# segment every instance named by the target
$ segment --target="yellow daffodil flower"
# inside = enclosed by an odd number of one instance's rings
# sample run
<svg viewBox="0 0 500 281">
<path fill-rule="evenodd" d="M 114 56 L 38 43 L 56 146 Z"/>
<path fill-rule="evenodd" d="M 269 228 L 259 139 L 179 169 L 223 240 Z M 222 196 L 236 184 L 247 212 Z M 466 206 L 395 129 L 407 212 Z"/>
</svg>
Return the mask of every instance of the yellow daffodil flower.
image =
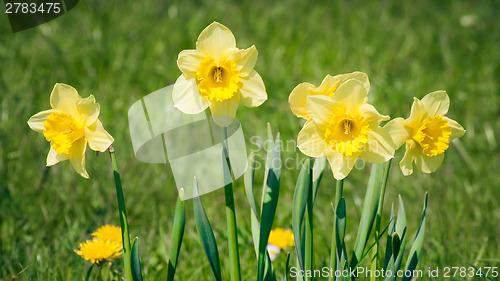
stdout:
<svg viewBox="0 0 500 281">
<path fill-rule="evenodd" d="M 260 105 L 268 98 L 263 81 L 259 74 L 253 69 L 257 59 L 258 53 L 254 45 L 246 49 L 236 49 L 236 42 L 233 34 L 228 28 L 218 22 L 213 22 L 201 32 L 196 43 L 196 50 L 183 50 L 178 57 L 177 64 L 182 73 L 174 85 L 172 96 L 175 107 L 187 114 L 197 114 L 209 107 L 216 123 L 221 126 L 227 126 L 231 123 L 240 102 L 246 107 L 255 107 Z"/>
<path fill-rule="evenodd" d="M 396 118 L 387 123 L 385 127 L 389 132 L 393 139 L 397 150 L 402 144 L 406 143 L 406 152 L 400 163 L 400 167 L 404 175 L 409 175 L 413 173 L 413 162 L 423 173 L 430 173 L 435 171 L 441 164 L 444 158 L 444 152 L 448 149 L 450 141 L 463 135 L 465 131 L 462 126 L 455 121 L 445 116 L 448 112 L 450 101 L 448 95 L 443 91 L 437 91 L 426 95 L 422 100 L 415 98 L 411 109 L 410 117 L 408 119 Z"/>
<path fill-rule="evenodd" d="M 334 76 L 327 75 L 323 80 L 320 86 L 316 88 L 312 83 L 305 82 L 298 85 L 293 89 L 289 97 L 289 103 L 293 114 L 300 118 L 303 118 L 309 121 L 310 117 L 307 108 L 307 97 L 313 95 L 324 95 L 333 98 L 333 95 L 340 85 L 348 80 L 353 79 L 357 80 L 362 83 L 368 93 L 370 89 L 370 85 L 368 77 L 365 73 L 359 72 L 354 72 L 352 73 L 342 74 Z"/>
<path fill-rule="evenodd" d="M 99 227 L 96 231 L 92 233 L 93 238 L 95 239 L 114 242 L 120 244 L 121 246 L 122 242 L 122 238 L 121 229 L 119 226 L 109 225 L 106 225 Z"/>
<path fill-rule="evenodd" d="M 329 162 L 335 178 L 339 180 L 345 178 L 352 169 L 356 160 L 359 156 L 368 162 L 376 164 L 385 162 L 392 158 L 395 150 L 393 141 L 387 131 L 378 125 L 383 121 L 389 120 L 389 116 L 383 116 L 371 105 L 367 103 L 367 93 L 366 86 L 357 79 L 350 79 L 341 84 L 336 90 L 332 97 L 324 95 L 311 95 L 307 97 L 307 111 L 310 117 L 298 135 L 297 146 L 302 153 L 311 157 L 319 157 L 326 156 Z"/>
<path fill-rule="evenodd" d="M 51 166 L 65 160 L 69 159 L 75 170 L 83 177 L 88 178 L 88 174 L 85 168 L 85 150 L 86 152 L 87 142 L 92 150 L 103 152 L 107 150 L 114 140 L 112 136 L 104 129 L 102 124 L 98 119 L 100 108 L 93 95 L 83 99 L 72 86 L 56 83 L 50 97 L 50 104 L 52 109 L 40 112 L 32 116 L 28 122 L 29 127 L 34 131 L 42 133 L 50 144 L 50 149 L 47 158 L 47 166 Z"/>
<path fill-rule="evenodd" d="M 84 242 L 80 243 L 78 250 L 74 250 L 77 254 L 81 256 L 83 259 L 91 261 L 93 263 L 100 263 L 103 261 L 108 260 L 112 258 L 116 258 L 121 256 L 122 252 L 122 248 L 121 244 L 114 242 L 95 239 L 93 240 L 88 240 Z"/>
</svg>

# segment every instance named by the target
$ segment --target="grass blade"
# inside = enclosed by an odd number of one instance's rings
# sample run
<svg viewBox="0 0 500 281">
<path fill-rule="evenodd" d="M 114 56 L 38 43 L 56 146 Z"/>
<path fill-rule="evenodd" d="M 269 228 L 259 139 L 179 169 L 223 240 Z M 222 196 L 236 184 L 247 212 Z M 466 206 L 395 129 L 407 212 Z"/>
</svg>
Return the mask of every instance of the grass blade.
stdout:
<svg viewBox="0 0 500 281">
<path fill-rule="evenodd" d="M 133 242 L 131 250 L 131 264 L 132 276 L 134 281 L 143 281 L 141 267 L 139 256 L 138 242 L 138 238 L 136 237 Z"/>
<path fill-rule="evenodd" d="M 207 217 L 199 196 L 195 196 L 193 199 L 193 207 L 196 225 L 200 238 L 203 247 L 209 262 L 211 268 L 213 279 L 216 281 L 222 281 L 221 274 L 219 255 L 217 245 L 213 231 L 209 221 Z M 196 179 L 195 179 L 193 188 L 196 194 L 198 189 Z"/>
<path fill-rule="evenodd" d="M 181 197 L 182 195 L 181 193 L 177 200 L 175 211 L 172 233 L 171 243 L 170 256 L 168 263 L 167 276 L 167 281 L 173 281 L 174 279 L 176 269 L 180 250 L 182 244 L 185 226 L 185 218 L 186 220 L 185 211 L 185 204 Z"/>
</svg>

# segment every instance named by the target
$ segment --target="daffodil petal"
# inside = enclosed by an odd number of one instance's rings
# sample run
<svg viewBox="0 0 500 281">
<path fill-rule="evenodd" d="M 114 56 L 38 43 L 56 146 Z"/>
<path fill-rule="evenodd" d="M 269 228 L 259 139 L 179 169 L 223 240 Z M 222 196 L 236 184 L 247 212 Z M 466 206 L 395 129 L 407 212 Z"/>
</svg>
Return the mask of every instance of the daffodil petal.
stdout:
<svg viewBox="0 0 500 281">
<path fill-rule="evenodd" d="M 186 79 L 191 79 L 196 77 L 196 73 L 200 67 L 200 65 L 203 61 L 207 55 L 205 53 L 198 50 L 184 50 L 179 53 L 177 63 L 179 68 L 183 74 Z"/>
<path fill-rule="evenodd" d="M 390 117 L 386 115 L 382 115 L 377 111 L 373 105 L 366 103 L 362 104 L 358 107 L 358 111 L 364 116 L 366 120 L 369 124 L 370 128 L 375 128 L 379 126 L 382 121 L 386 121 L 390 119 Z"/>
<path fill-rule="evenodd" d="M 387 130 L 381 127 L 377 127 L 376 129 L 372 130 L 368 133 L 368 141 L 365 145 L 364 150 L 361 154 L 360 157 L 370 163 L 377 164 L 383 163 L 389 160 L 394 157 L 395 150 L 393 141 Z"/>
<path fill-rule="evenodd" d="M 90 148 L 95 151 L 105 152 L 114 141 L 114 139 L 104 128 L 101 122 L 98 120 L 91 126 L 85 128 L 85 137 L 87 140 Z"/>
<path fill-rule="evenodd" d="M 46 110 L 38 113 L 34 115 L 28 120 L 28 124 L 31 129 L 37 132 L 42 133 L 45 128 L 44 124 L 49 115 L 55 112 L 57 112 L 57 110 L 56 110 L 50 109 L 52 110 Z"/>
<path fill-rule="evenodd" d="M 464 135 L 466 131 L 458 122 L 447 117 L 445 117 L 443 118 L 447 121 L 448 125 L 452 130 L 450 137 L 450 141 L 451 140 L 455 139 Z"/>
<path fill-rule="evenodd" d="M 332 97 L 334 93 L 340 84 L 341 82 L 336 75 L 335 77 L 328 75 L 326 75 L 319 87 L 317 87 L 314 91 L 315 93 L 325 95 Z"/>
<path fill-rule="evenodd" d="M 305 82 L 301 83 L 294 88 L 291 93 L 288 100 L 293 114 L 300 118 L 309 119 L 309 116 L 307 108 L 307 98 L 309 95 L 309 90 L 316 88 L 313 84 Z"/>
<path fill-rule="evenodd" d="M 248 47 L 250 48 L 242 50 L 235 48 L 231 50 L 228 59 L 233 61 L 237 64 L 237 69 L 240 73 L 241 77 L 244 77 L 250 75 L 256 63 L 258 55 L 258 52 L 255 46 Z"/>
<path fill-rule="evenodd" d="M 64 154 L 58 154 L 51 146 L 49 152 L 47 156 L 47 166 L 52 166 L 60 162 L 68 159 L 68 155 Z"/>
<path fill-rule="evenodd" d="M 85 168 L 85 153 L 87 145 L 87 140 L 86 142 L 85 138 L 81 138 L 73 143 L 68 156 L 71 163 L 73 167 L 76 171 L 78 173 L 83 177 L 85 178 L 89 178 L 89 176 Z"/>
<path fill-rule="evenodd" d="M 419 99 L 415 98 L 414 97 L 414 101 L 412 105 L 411 110 L 410 117 L 403 122 L 404 125 L 406 125 L 410 127 L 414 127 L 420 124 L 423 119 L 428 116 L 427 110 L 424 104 Z"/>
<path fill-rule="evenodd" d="M 267 100 L 267 95 L 264 83 L 261 77 L 257 72 L 253 70 L 248 76 L 240 78 L 242 83 L 243 83 L 243 87 L 239 91 L 241 98 L 241 102 L 244 106 L 251 107 L 256 107 L 260 105 Z"/>
<path fill-rule="evenodd" d="M 404 155 L 402 159 L 399 164 L 402 172 L 404 176 L 408 176 L 412 174 L 413 172 L 413 162 L 415 158 L 416 148 L 417 150 L 417 144 L 412 140 L 408 140 L 406 143 L 406 150 Z"/>
<path fill-rule="evenodd" d="M 359 81 L 354 79 L 350 79 L 340 85 L 336 91 L 333 97 L 333 101 L 345 104 L 348 111 L 351 112 L 355 112 L 359 105 L 363 104 L 367 102 L 367 93 L 365 88 L 363 84 Z"/>
<path fill-rule="evenodd" d="M 76 89 L 71 86 L 61 83 L 57 83 L 54 87 L 50 97 L 50 104 L 52 108 L 66 113 L 73 116 L 74 118 L 78 118 L 77 102 L 82 99 L 76 90 Z"/>
<path fill-rule="evenodd" d="M 420 151 L 418 151 L 415 155 L 415 164 L 422 172 L 427 173 L 431 173 L 437 170 L 443 162 L 445 153 L 442 153 L 436 156 L 429 156 L 425 155 Z"/>
<path fill-rule="evenodd" d="M 218 22 L 214 22 L 206 27 L 200 34 L 196 43 L 196 49 L 206 52 L 209 56 L 215 59 L 215 61 L 219 61 L 222 57 L 223 53 L 227 48 L 236 47 L 236 41 L 233 34 L 228 28 Z"/>
<path fill-rule="evenodd" d="M 299 131 L 297 142 L 297 146 L 302 153 L 308 156 L 313 157 L 323 157 L 326 149 L 326 142 L 320 134 L 316 125 L 311 119 L 304 126 L 300 132 Z"/>
<path fill-rule="evenodd" d="M 354 166 L 355 163 L 360 154 L 361 153 L 356 153 L 351 156 L 347 157 L 335 151 L 331 151 L 326 155 L 333 173 L 336 180 L 341 180 L 345 178 L 350 172 Z"/>
<path fill-rule="evenodd" d="M 202 98 L 197 87 L 196 80 L 192 79 L 187 80 L 182 74 L 177 80 L 173 87 L 172 96 L 173 101 L 176 108 L 183 112 L 187 114 L 196 114 L 201 112 L 205 110 L 208 106 L 208 101 L 206 98 Z"/>
<path fill-rule="evenodd" d="M 79 100 L 76 105 L 78 110 L 81 121 L 83 121 L 85 126 L 89 126 L 94 123 L 97 119 L 99 115 L 100 111 L 100 107 L 98 103 L 97 104 L 93 95 L 90 95 L 89 97 Z"/>
<path fill-rule="evenodd" d="M 342 114 L 340 113 L 342 105 L 333 102 L 332 99 L 327 96 L 319 95 L 307 96 L 307 108 L 309 115 L 314 121 L 318 125 L 322 128 L 327 125 L 333 115 Z"/>
<path fill-rule="evenodd" d="M 220 102 L 213 102 L 210 106 L 211 113 L 214 121 L 218 126 L 225 127 L 229 126 L 232 122 L 235 116 L 239 103 L 239 95 L 235 95 L 231 98 Z"/>
<path fill-rule="evenodd" d="M 395 145 L 395 149 L 399 149 L 410 137 L 410 133 L 408 128 L 403 125 L 404 119 L 400 117 L 398 117 L 388 122 L 384 127 L 392 138 Z"/>
<path fill-rule="evenodd" d="M 439 115 L 443 116 L 447 114 L 449 108 L 450 102 L 450 100 L 448 96 L 445 91 L 438 91 L 427 94 L 423 99 L 422 97 L 422 102 L 427 109 L 428 115 L 433 116 Z"/>
<path fill-rule="evenodd" d="M 341 82 L 342 83 L 350 79 L 354 79 L 359 81 L 365 88 L 367 93 L 369 93 L 370 87 L 370 83 L 368 77 L 365 73 L 356 71 L 356 72 L 344 74 L 336 75 L 333 78 Z"/>
</svg>

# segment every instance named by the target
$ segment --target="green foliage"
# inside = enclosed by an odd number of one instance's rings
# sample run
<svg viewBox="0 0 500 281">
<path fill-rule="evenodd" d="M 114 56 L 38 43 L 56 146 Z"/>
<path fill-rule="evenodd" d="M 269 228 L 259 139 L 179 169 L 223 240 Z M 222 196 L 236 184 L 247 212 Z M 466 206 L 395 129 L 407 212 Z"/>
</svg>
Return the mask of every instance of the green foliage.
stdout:
<svg viewBox="0 0 500 281">
<path fill-rule="evenodd" d="M 219 254 L 215 238 L 212 227 L 207 217 L 199 196 L 195 196 L 193 199 L 193 206 L 196 225 L 198 232 L 200 240 L 206 255 L 212 272 L 212 276 L 215 281 L 220 281 L 222 280 L 220 267 Z M 197 182 L 195 178 L 193 191 L 198 192 Z"/>
<path fill-rule="evenodd" d="M 138 238 L 136 237 L 133 242 L 132 244 L 131 253 L 131 269 L 132 273 L 133 281 L 141 281 L 143 280 L 142 276 L 142 272 L 140 260 L 138 244 Z"/>
<path fill-rule="evenodd" d="M 170 257 L 168 262 L 167 277 L 167 281 L 173 281 L 178 263 L 178 259 L 183 239 L 184 233 L 186 216 L 185 213 L 185 202 L 180 198 L 184 194 L 180 194 L 177 200 L 175 209 L 175 213 L 173 222 L 171 246 L 170 253 Z"/>
</svg>

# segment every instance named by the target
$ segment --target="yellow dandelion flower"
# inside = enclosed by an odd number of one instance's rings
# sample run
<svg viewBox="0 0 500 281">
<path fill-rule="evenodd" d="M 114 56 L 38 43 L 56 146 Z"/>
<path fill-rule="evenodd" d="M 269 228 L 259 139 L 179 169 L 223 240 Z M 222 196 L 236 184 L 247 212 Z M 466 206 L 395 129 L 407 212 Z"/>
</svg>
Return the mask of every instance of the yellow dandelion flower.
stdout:
<svg viewBox="0 0 500 281">
<path fill-rule="evenodd" d="M 411 109 L 410 117 L 408 119 L 396 118 L 387 123 L 385 127 L 391 135 L 397 148 L 406 143 L 406 152 L 400 163 L 400 167 L 404 175 L 409 175 L 413 173 L 413 162 L 423 173 L 430 173 L 435 171 L 441 164 L 444 158 L 444 153 L 449 147 L 449 142 L 454 139 L 462 136 L 465 132 L 464 128 L 457 122 L 445 116 L 448 112 L 450 101 L 448 96 L 445 91 L 437 91 L 426 95 L 422 100 L 415 98 Z"/>
<path fill-rule="evenodd" d="M 50 97 L 50 104 L 52 109 L 40 112 L 34 115 L 29 119 L 28 124 L 32 130 L 42 133 L 50 144 L 50 150 L 47 157 L 47 166 L 51 166 L 65 160 L 69 159 L 74 169 L 83 177 L 88 178 L 88 174 L 85 168 L 85 154 L 87 143 L 93 151 L 105 152 L 114 140 L 103 127 L 102 123 L 98 119 L 100 108 L 93 95 L 83 99 L 72 86 L 56 83 Z"/>
<path fill-rule="evenodd" d="M 393 141 L 387 131 L 380 126 L 381 121 L 389 120 L 389 116 L 382 115 L 371 105 L 367 103 L 367 86 L 356 79 L 350 79 L 339 85 L 332 97 L 325 95 L 308 95 L 307 100 L 307 112 L 310 118 L 299 133 L 297 143 L 299 150 L 306 155 L 312 157 L 319 157 L 326 156 L 329 161 L 334 177 L 338 180 L 345 178 L 351 171 L 356 160 L 360 157 L 368 162 L 376 164 L 383 163 L 392 158 L 395 150 Z"/>
<path fill-rule="evenodd" d="M 370 85 L 368 77 L 365 73 L 359 72 L 354 72 L 352 73 L 342 74 L 334 76 L 327 75 L 323 80 L 320 86 L 317 87 L 310 83 L 306 82 L 297 85 L 292 91 L 289 97 L 289 103 L 293 114 L 300 118 L 303 118 L 309 121 L 310 117 L 307 108 L 307 97 L 313 95 L 324 95 L 333 98 L 333 95 L 340 85 L 348 80 L 353 79 L 357 80 L 362 83 L 368 93 L 370 89 Z"/>
<path fill-rule="evenodd" d="M 217 22 L 213 22 L 201 32 L 196 43 L 196 50 L 183 50 L 178 57 L 177 64 L 182 73 L 174 85 L 172 96 L 175 107 L 187 114 L 197 114 L 209 107 L 216 123 L 221 126 L 227 126 L 231 123 L 240 102 L 246 107 L 255 107 L 260 105 L 268 98 L 263 81 L 259 74 L 253 69 L 257 59 L 258 53 L 254 45 L 246 49 L 236 49 L 236 42 L 233 34 L 228 28 Z"/>
<path fill-rule="evenodd" d="M 95 240 L 88 240 L 84 242 L 80 243 L 78 250 L 74 250 L 77 254 L 81 256 L 83 259 L 91 261 L 93 263 L 99 263 L 108 259 L 120 257 L 122 253 L 121 252 L 122 248 L 121 244 L 116 243 L 111 241 L 98 240 L 94 239 Z"/>
<path fill-rule="evenodd" d="M 288 229 L 278 228 L 274 228 L 276 229 L 271 230 L 268 241 L 268 244 L 271 244 L 276 246 L 280 248 L 280 249 L 284 249 L 295 246 L 294 245 L 294 236 L 292 231 Z"/>
<path fill-rule="evenodd" d="M 114 242 L 120 244 L 122 244 L 122 239 L 121 228 L 117 226 L 111 225 L 106 225 L 99 227 L 96 231 L 92 233 L 93 238 L 97 240 L 101 240 Z"/>
</svg>

